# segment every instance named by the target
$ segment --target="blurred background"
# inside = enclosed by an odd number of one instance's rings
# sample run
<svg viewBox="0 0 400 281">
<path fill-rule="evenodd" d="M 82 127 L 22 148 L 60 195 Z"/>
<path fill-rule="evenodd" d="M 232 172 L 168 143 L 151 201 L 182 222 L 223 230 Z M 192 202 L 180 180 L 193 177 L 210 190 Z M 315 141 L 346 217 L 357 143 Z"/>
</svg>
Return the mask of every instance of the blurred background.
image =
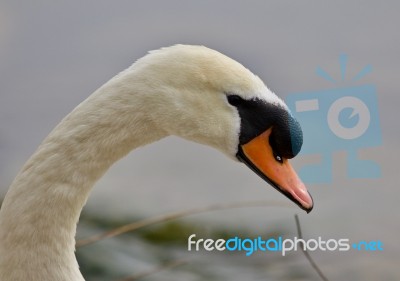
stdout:
<svg viewBox="0 0 400 281">
<path fill-rule="evenodd" d="M 377 97 L 383 146 L 361 149 L 359 157 L 376 161 L 380 165 L 382 176 L 377 179 L 348 179 L 345 171 L 347 155 L 346 150 L 333 152 L 333 183 L 307 185 L 315 200 L 314 211 L 307 215 L 295 207 L 289 208 L 273 207 L 236 209 L 194 215 L 168 223 L 159 224 L 117 239 L 110 239 L 79 249 L 77 253 L 86 280 L 115 280 L 131 274 L 145 272 L 164 263 L 184 259 L 189 263 L 142 278 L 148 280 L 320 280 L 300 251 L 290 253 L 284 257 L 277 253 L 259 253 L 247 258 L 244 253 L 186 252 L 186 240 L 191 233 L 198 233 L 198 237 L 263 236 L 282 235 L 289 238 L 297 235 L 293 214 L 299 213 L 305 238 L 348 238 L 352 241 L 381 240 L 385 250 L 374 252 L 312 252 L 313 256 L 329 280 L 399 280 L 400 244 L 398 168 L 399 147 L 398 108 L 399 103 L 400 41 L 398 34 L 400 4 L 396 1 L 223 1 L 59 1 L 0 1 L 0 196 L 4 195 L 19 169 L 53 127 L 79 103 L 110 78 L 153 49 L 178 43 L 204 45 L 217 50 L 239 61 L 263 79 L 270 89 L 283 98 L 292 93 L 330 89 L 336 86 L 316 75 L 315 70 L 320 67 L 336 78 L 340 77 L 339 55 L 348 54 L 347 77 L 353 77 L 368 64 L 374 69 L 355 84 L 345 79 L 342 86 L 375 85 Z M 172 137 L 136 150 L 112 167 L 95 187 L 84 211 L 77 231 L 80 238 L 135 220 L 211 204 L 260 200 L 289 201 L 244 166 L 232 161 L 213 149 Z M 313 158 L 306 155 L 295 158 L 294 164 L 299 169 Z"/>
</svg>

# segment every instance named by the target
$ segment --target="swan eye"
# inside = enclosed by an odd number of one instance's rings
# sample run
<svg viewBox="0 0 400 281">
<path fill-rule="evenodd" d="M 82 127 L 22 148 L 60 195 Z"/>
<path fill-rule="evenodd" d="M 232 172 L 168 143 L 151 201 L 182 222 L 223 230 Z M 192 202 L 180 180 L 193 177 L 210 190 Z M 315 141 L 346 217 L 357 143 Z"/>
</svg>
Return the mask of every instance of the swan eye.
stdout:
<svg viewBox="0 0 400 281">
<path fill-rule="evenodd" d="M 243 100 L 240 96 L 236 95 L 228 95 L 227 98 L 228 101 L 231 105 L 236 106 L 240 104 Z"/>
<path fill-rule="evenodd" d="M 283 163 L 283 159 L 279 154 L 278 156 L 275 152 L 274 155 L 274 157 L 277 162 L 282 163 Z"/>
</svg>

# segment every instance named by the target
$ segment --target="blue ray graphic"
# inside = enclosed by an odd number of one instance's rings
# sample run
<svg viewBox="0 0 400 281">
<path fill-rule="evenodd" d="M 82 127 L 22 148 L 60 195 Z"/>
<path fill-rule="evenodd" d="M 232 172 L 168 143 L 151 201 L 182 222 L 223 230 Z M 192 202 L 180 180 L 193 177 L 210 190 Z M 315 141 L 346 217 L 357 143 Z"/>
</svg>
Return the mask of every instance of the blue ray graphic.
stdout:
<svg viewBox="0 0 400 281">
<path fill-rule="evenodd" d="M 362 78 L 367 74 L 371 72 L 372 72 L 372 65 L 368 65 L 364 67 L 352 80 L 352 81 L 356 81 Z"/>
<path fill-rule="evenodd" d="M 332 83 L 336 84 L 336 82 L 326 71 L 325 72 L 322 68 L 318 67 L 316 69 L 316 74 L 321 77 L 328 81 L 332 82 Z"/>
</svg>

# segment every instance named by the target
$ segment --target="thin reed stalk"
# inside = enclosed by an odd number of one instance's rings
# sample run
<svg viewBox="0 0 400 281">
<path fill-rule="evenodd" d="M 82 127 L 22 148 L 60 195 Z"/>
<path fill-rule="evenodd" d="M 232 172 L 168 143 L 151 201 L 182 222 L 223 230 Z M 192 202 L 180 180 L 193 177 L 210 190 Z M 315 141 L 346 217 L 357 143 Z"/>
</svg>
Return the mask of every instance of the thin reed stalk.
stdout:
<svg viewBox="0 0 400 281">
<path fill-rule="evenodd" d="M 286 208 L 294 207 L 293 205 L 288 203 L 277 201 L 252 201 L 250 202 L 241 202 L 222 204 L 217 204 L 204 207 L 195 208 L 187 210 L 157 216 L 148 218 L 124 225 L 108 231 L 98 234 L 92 236 L 85 239 L 78 240 L 76 243 L 77 248 L 81 247 L 109 238 L 114 237 L 121 234 L 129 232 L 134 231 L 141 228 L 159 223 L 167 222 L 173 220 L 197 214 L 222 210 L 241 208 L 258 207 L 288 207 Z"/>
</svg>

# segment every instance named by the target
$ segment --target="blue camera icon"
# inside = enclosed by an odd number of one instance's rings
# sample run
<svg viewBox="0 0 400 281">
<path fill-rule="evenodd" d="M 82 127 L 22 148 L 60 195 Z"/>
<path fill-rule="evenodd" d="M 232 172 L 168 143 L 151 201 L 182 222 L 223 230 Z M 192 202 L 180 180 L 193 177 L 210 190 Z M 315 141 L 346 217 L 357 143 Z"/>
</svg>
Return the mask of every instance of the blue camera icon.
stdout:
<svg viewBox="0 0 400 281">
<path fill-rule="evenodd" d="M 380 168 L 378 164 L 370 160 L 358 160 L 357 151 L 362 148 L 378 146 L 382 144 L 378 111 L 376 89 L 374 85 L 363 85 L 343 88 L 289 94 L 285 100 L 293 115 L 301 124 L 304 140 L 301 154 L 321 154 L 321 163 L 304 166 L 300 169 L 299 174 L 303 181 L 309 183 L 332 183 L 332 154 L 337 151 L 347 151 L 347 177 L 352 178 L 376 178 L 380 176 Z"/>
</svg>

